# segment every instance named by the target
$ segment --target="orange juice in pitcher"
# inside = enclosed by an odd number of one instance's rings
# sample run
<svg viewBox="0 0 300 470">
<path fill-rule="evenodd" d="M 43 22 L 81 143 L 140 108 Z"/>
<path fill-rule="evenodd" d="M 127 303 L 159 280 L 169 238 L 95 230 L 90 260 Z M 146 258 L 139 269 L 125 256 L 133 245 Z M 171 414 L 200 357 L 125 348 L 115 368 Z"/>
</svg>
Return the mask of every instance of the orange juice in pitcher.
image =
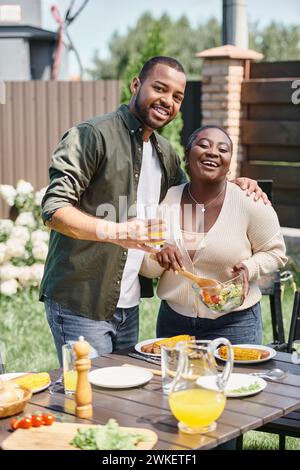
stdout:
<svg viewBox="0 0 300 470">
<path fill-rule="evenodd" d="M 184 423 L 190 427 L 208 426 L 220 417 L 224 409 L 226 401 L 226 397 L 223 393 L 215 391 L 202 389 L 193 389 L 180 391 L 171 393 L 169 397 L 169 405 L 173 414 L 179 421 Z"/>
<path fill-rule="evenodd" d="M 169 405 L 172 413 L 179 421 L 178 426 L 181 431 L 190 434 L 199 434 L 213 431 L 216 427 L 216 421 L 221 415 L 225 408 L 226 400 L 224 391 L 232 370 L 233 362 L 233 351 L 230 342 L 225 338 L 219 338 L 212 341 L 206 341 L 200 340 L 179 342 L 176 347 L 179 353 L 178 365 L 175 377 L 172 383 L 169 398 Z M 217 348 L 223 344 L 227 346 L 229 352 L 225 367 L 222 375 L 218 373 L 214 355 Z M 212 378 L 215 385 L 214 387 L 208 387 L 203 384 L 203 378 Z"/>
</svg>

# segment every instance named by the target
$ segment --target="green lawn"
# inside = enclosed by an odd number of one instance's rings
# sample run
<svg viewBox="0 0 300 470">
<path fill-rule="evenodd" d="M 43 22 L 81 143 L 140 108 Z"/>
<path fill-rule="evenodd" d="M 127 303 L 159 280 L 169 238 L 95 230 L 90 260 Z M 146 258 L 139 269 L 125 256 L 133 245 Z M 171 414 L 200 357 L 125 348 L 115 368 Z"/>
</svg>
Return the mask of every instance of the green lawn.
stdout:
<svg viewBox="0 0 300 470">
<path fill-rule="evenodd" d="M 0 296 L 1 311 L 0 322 L 0 341 L 6 345 L 6 368 L 7 372 L 16 371 L 46 371 L 58 367 L 55 348 L 47 321 L 46 322 L 43 303 L 38 301 L 38 296 L 37 289 L 26 289 L 11 298 Z"/>
<path fill-rule="evenodd" d="M 6 345 L 6 371 L 46 371 L 58 367 L 55 349 L 45 316 L 43 304 L 38 301 L 37 289 L 26 290 L 11 298 L 0 296 L 1 313 L 0 318 L 0 350 L 3 354 L 3 345 Z M 152 299 L 144 299 L 141 304 L 140 327 L 140 340 L 155 337 L 155 324 L 159 301 L 156 297 Z M 245 434 L 244 447 L 248 449 L 278 449 L 278 437 L 267 433 L 250 432 Z M 272 333 L 270 316 L 269 301 L 268 297 L 264 297 L 262 301 L 263 323 L 263 343 L 267 344 L 272 341 Z M 288 333 L 293 300 L 293 293 L 291 289 L 285 289 L 283 307 L 285 332 Z M 300 439 L 287 438 L 287 448 L 300 450 Z"/>
</svg>

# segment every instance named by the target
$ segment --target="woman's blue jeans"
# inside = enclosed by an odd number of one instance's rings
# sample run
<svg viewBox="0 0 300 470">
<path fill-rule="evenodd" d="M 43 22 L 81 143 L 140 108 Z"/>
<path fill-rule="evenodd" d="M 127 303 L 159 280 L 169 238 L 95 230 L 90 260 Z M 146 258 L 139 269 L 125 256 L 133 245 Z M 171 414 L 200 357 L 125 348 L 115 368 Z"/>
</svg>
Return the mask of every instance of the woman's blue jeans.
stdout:
<svg viewBox="0 0 300 470">
<path fill-rule="evenodd" d="M 170 307 L 166 301 L 162 301 L 160 307 L 157 322 L 157 337 L 169 337 L 184 334 L 188 334 L 196 337 L 196 339 L 211 340 L 220 337 L 225 337 L 233 344 L 262 344 L 262 326 L 260 302 L 247 309 L 227 314 L 214 320 L 210 319 L 196 317 L 189 317 L 179 314 Z"/>
</svg>

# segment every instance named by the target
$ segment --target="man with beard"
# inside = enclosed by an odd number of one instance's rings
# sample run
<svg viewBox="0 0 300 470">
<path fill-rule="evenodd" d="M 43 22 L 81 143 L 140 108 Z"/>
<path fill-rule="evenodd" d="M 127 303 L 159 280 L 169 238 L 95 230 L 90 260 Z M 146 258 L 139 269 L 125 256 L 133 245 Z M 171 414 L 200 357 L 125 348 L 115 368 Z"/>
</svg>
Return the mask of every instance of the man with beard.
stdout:
<svg viewBox="0 0 300 470">
<path fill-rule="evenodd" d="M 143 258 L 143 250 L 150 251 L 149 243 L 161 241 L 162 220 L 143 220 L 145 207 L 161 202 L 170 187 L 185 182 L 185 176 L 180 167 L 180 160 L 166 139 L 155 132 L 173 120 L 179 111 L 185 93 L 186 79 L 183 67 L 176 59 L 161 56 L 152 58 L 145 63 L 138 77 L 133 78 L 131 85 L 132 97 L 129 104 L 120 106 L 116 112 L 93 118 L 74 127 L 65 134 L 53 155 L 50 170 L 50 183 L 42 203 L 44 223 L 51 229 L 49 250 L 40 291 L 40 299 L 44 301 L 47 316 L 61 364 L 61 346 L 67 341 L 75 341 L 82 334 L 92 346 L 92 357 L 134 345 L 138 339 L 138 308 L 140 297 L 144 295 L 138 275 Z M 263 194 L 254 181 L 241 178 L 235 182 L 244 188 L 256 193 L 256 199 Z"/>
</svg>

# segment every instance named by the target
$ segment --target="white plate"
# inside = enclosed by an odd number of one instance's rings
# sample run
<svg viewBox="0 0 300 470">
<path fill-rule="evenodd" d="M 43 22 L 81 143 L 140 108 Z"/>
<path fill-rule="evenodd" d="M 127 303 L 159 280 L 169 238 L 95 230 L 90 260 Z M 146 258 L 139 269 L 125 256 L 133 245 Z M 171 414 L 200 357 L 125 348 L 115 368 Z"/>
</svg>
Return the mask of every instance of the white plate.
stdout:
<svg viewBox="0 0 300 470">
<path fill-rule="evenodd" d="M 264 351 L 268 351 L 270 355 L 266 358 L 261 359 L 257 360 L 234 360 L 234 363 L 239 364 L 247 364 L 260 363 L 265 362 L 273 358 L 276 354 L 276 350 L 267 346 L 250 344 L 236 344 L 235 347 L 243 348 L 248 349 L 260 349 Z M 219 356 L 218 349 L 215 354 L 215 357 L 220 360 L 224 361 L 226 360 Z"/>
<path fill-rule="evenodd" d="M 88 375 L 89 380 L 91 384 L 102 387 L 109 388 L 129 388 L 139 386 L 146 383 L 153 378 L 153 374 L 148 370 L 136 367 L 106 367 L 91 371 Z"/>
<path fill-rule="evenodd" d="M 152 338 L 154 339 L 150 339 L 142 341 L 135 345 L 135 350 L 140 353 L 149 356 L 160 357 L 160 354 L 156 354 L 144 352 L 141 349 L 142 346 L 150 344 L 160 340 L 166 339 L 164 338 Z"/>
<path fill-rule="evenodd" d="M 265 380 L 259 377 L 252 376 L 247 374 L 232 373 L 229 379 L 225 389 L 225 396 L 233 398 L 238 398 L 253 395 L 258 393 L 264 389 L 267 384 Z M 218 391 L 219 390 L 216 384 L 216 376 L 204 376 L 197 379 L 197 384 L 205 389 L 214 390 Z"/>
<path fill-rule="evenodd" d="M 29 374 L 28 372 L 24 372 L 22 373 L 10 373 L 2 374 L 1 373 L 0 378 L 5 381 L 7 380 L 11 380 L 15 378 Z M 33 395 L 34 394 L 37 393 L 46 389 L 50 386 L 51 382 L 50 380 L 49 383 L 43 386 L 32 390 Z"/>
</svg>

